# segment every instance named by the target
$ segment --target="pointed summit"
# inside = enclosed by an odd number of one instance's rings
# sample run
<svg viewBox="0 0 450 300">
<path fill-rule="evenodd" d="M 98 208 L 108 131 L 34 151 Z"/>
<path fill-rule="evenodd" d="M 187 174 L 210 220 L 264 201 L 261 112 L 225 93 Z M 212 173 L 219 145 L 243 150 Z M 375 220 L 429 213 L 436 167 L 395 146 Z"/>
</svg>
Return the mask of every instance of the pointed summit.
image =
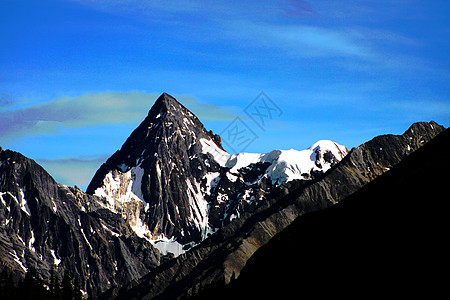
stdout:
<svg viewBox="0 0 450 300">
<path fill-rule="evenodd" d="M 144 121 L 136 128 L 120 149 L 103 164 L 97 172 L 88 187 L 87 192 L 102 197 L 104 207 L 121 214 L 141 236 L 151 240 L 158 249 L 178 254 L 184 251 L 183 246 L 191 246 L 205 239 L 208 235 L 229 222 L 248 209 L 254 209 L 274 186 L 296 178 L 311 179 L 314 172 L 324 172 L 327 168 L 341 160 L 342 156 L 324 153 L 324 158 L 310 161 L 312 151 L 274 151 L 280 155 L 258 154 L 245 154 L 233 156 L 223 150 L 219 136 L 207 131 L 196 116 L 169 94 L 163 93 L 155 102 Z M 316 160 L 322 162 L 315 166 Z"/>
<path fill-rule="evenodd" d="M 86 192 L 103 197 L 105 207 L 122 214 L 141 235 L 151 240 L 159 238 L 174 238 L 178 241 L 186 240 L 186 242 L 199 241 L 205 236 L 208 225 L 207 210 L 207 203 L 200 191 L 200 183 L 203 177 L 212 169 L 218 171 L 218 166 L 213 162 L 209 163 L 203 151 L 202 141 L 206 141 L 221 151 L 220 138 L 207 131 L 197 117 L 173 97 L 164 92 L 155 102 L 144 121 L 136 128 L 120 149 L 106 161 L 97 172 L 88 187 Z"/>
<path fill-rule="evenodd" d="M 156 104 L 161 102 L 162 103 L 166 103 L 175 102 L 179 104 L 180 104 L 174 97 L 164 92 L 158 98 L 155 103 Z"/>
<path fill-rule="evenodd" d="M 195 115 L 170 95 L 163 93 L 155 102 L 144 121 L 136 128 L 120 149 L 106 161 L 97 172 L 86 192 L 102 197 L 104 207 L 122 215 L 140 236 L 149 239 L 160 251 L 180 254 L 189 247 L 202 241 L 211 233 L 227 224 L 245 212 L 255 210 L 275 187 L 295 179 L 308 180 L 319 178 L 325 172 L 340 161 L 349 152 L 346 148 L 331 141 L 322 141 L 303 151 L 291 150 L 275 150 L 269 153 L 244 153 L 231 155 L 222 149 L 219 136 L 207 131 Z"/>
<path fill-rule="evenodd" d="M 150 110 L 148 115 L 150 116 L 152 114 L 159 112 L 164 112 L 179 109 L 184 110 L 188 110 L 172 96 L 166 93 L 162 93 L 158 98 Z"/>
<path fill-rule="evenodd" d="M 147 117 L 153 118 L 157 118 L 168 113 L 175 118 L 179 118 L 190 117 L 198 120 L 195 115 L 179 102 L 172 96 L 166 93 L 164 93 L 159 96 L 150 110 Z M 201 124 L 200 121 L 197 122 Z"/>
</svg>

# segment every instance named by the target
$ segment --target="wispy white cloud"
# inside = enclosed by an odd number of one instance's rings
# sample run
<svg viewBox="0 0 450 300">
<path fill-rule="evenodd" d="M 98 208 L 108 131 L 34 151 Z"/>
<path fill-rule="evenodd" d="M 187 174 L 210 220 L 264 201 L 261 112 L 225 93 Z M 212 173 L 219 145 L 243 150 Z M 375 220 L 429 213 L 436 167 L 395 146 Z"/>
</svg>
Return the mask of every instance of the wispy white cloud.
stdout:
<svg viewBox="0 0 450 300">
<path fill-rule="evenodd" d="M 284 55 L 283 59 L 302 58 L 349 58 L 369 62 L 372 67 L 380 66 L 386 57 L 386 51 L 391 57 L 396 56 L 391 49 L 383 48 L 390 45 L 418 45 L 416 40 L 393 31 L 376 29 L 370 26 L 370 18 L 392 18 L 405 4 L 382 4 L 370 0 L 357 3 L 351 0 L 351 4 L 325 0 L 317 2 L 298 0 L 257 1 L 242 1 L 238 3 L 226 1 L 207 1 L 203 0 L 185 1 L 154 1 L 92 0 L 86 1 L 74 0 L 97 9 L 114 13 L 131 15 L 143 22 L 154 22 L 174 25 L 170 31 L 182 33 L 177 38 L 184 41 L 193 41 L 211 44 L 217 44 L 219 48 L 225 43 L 247 48 L 251 51 L 269 49 L 275 55 Z M 342 22 L 342 18 L 350 18 L 358 23 Z M 240 60 L 242 57 L 226 53 Z M 266 55 L 259 51 L 258 56 Z M 350 67 L 355 64 L 349 61 Z M 184 14 L 189 14 L 188 19 Z"/>
<path fill-rule="evenodd" d="M 281 25 L 254 23 L 236 23 L 236 27 L 241 28 L 241 32 L 236 30 L 236 34 L 241 34 L 243 31 L 247 37 L 261 45 L 277 49 L 298 57 L 348 57 L 365 58 L 372 55 L 371 50 L 362 43 L 360 41 L 355 33 L 349 31 L 315 26 L 299 25 Z"/>
<path fill-rule="evenodd" d="M 0 112 L 0 143 L 19 139 L 26 135 L 56 133 L 61 127 L 72 128 L 78 128 L 112 124 L 137 123 L 141 122 L 159 95 L 155 93 L 135 92 L 104 92 L 106 93 L 86 94 L 76 97 L 62 97 L 49 102 L 9 111 Z M 174 96 L 203 120 L 231 120 L 235 115 L 230 107 L 218 106 L 201 102 L 197 98 L 187 95 Z"/>
</svg>

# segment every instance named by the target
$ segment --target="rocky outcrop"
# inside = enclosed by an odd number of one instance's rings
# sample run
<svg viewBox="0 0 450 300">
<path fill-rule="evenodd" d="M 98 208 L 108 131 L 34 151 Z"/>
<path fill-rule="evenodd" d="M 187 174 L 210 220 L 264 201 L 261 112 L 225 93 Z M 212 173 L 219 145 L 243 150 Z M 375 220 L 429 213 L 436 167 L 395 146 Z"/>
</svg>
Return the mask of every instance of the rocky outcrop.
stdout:
<svg viewBox="0 0 450 300">
<path fill-rule="evenodd" d="M 208 169 L 219 170 L 220 167 L 213 162 L 207 166 L 203 157 L 201 139 L 209 141 L 221 149 L 220 139 L 211 132 L 207 132 L 199 120 L 188 110 L 168 94 L 164 94 L 159 97 L 145 119 L 130 136 L 119 151 L 109 158 L 99 169 L 87 189 L 87 193 L 99 195 L 105 199 L 105 207 L 123 214 L 130 222 L 142 226 L 136 230 L 141 231 L 145 237 L 154 240 L 165 237 L 173 238 L 184 244 L 194 241 L 198 242 L 207 235 L 208 221 L 206 213 L 207 203 L 200 195 L 200 180 L 206 173 Z M 126 215 L 130 210 L 130 205 L 139 208 L 134 215 Z"/>
<path fill-rule="evenodd" d="M 352 150 L 341 162 L 330 169 L 323 178 L 312 180 L 295 180 L 282 185 L 271 192 L 267 199 L 251 213 L 245 213 L 239 218 L 218 230 L 215 234 L 190 251 L 159 267 L 139 280 L 127 285 L 111 289 L 102 296 L 106 299 L 113 296 L 119 299 L 175 299 L 184 294 L 189 294 L 200 286 L 222 281 L 228 282 L 233 276 L 238 276 L 248 260 L 258 248 L 265 244 L 276 234 L 284 229 L 298 217 L 306 213 L 326 208 L 338 202 L 356 191 L 378 176 L 384 173 L 397 164 L 410 153 L 429 141 L 445 129 L 433 122 L 427 123 L 414 123 L 404 134 L 399 136 L 391 135 L 380 136 Z"/>
<path fill-rule="evenodd" d="M 63 273 L 67 270 L 80 281 L 82 290 L 94 295 L 114 285 L 141 277 L 161 262 L 160 253 L 147 241 L 136 236 L 129 226 L 120 216 L 102 208 L 99 204 L 100 199 L 84 193 L 80 189 L 57 184 L 44 169 L 35 162 L 16 152 L 7 150 L 0 153 L 0 258 L 1 266 L 13 271 L 19 277 L 23 275 L 29 267 L 34 266 L 45 280 L 49 280 L 52 267 L 61 281 Z"/>
<path fill-rule="evenodd" d="M 307 180 L 321 177 L 325 171 L 340 161 L 349 152 L 346 148 L 331 141 L 320 141 L 308 149 L 301 151 L 291 149 L 286 151 L 278 150 L 263 154 L 249 153 L 230 154 L 223 150 L 220 137 L 205 129 L 196 116 L 168 94 L 162 94 L 157 100 L 144 120 L 129 137 L 120 150 L 110 157 L 98 170 L 86 191 L 102 198 L 102 206 L 120 214 L 129 222 L 137 234 L 149 240 L 160 250 L 178 255 L 192 247 L 223 226 L 244 213 L 254 211 L 275 187 L 290 180 L 301 178 Z"/>
<path fill-rule="evenodd" d="M 303 151 L 290 150 L 286 151 L 275 150 L 265 154 L 245 154 L 231 155 L 223 150 L 219 136 L 207 131 L 195 116 L 169 95 L 163 94 L 156 102 L 147 117 L 131 135 L 122 147 L 97 172 L 88 188 L 88 195 L 77 188 L 57 184 L 49 174 L 32 160 L 12 151 L 0 151 L 0 240 L 1 264 L 20 276 L 31 266 L 36 267 L 43 278 L 48 280 L 52 267 L 60 277 L 66 269 L 78 278 L 84 291 L 93 294 L 103 291 L 111 286 L 134 280 L 142 276 L 161 263 L 197 244 L 215 231 L 243 214 L 254 212 L 272 191 L 282 183 L 300 177 L 306 181 L 316 179 L 345 156 L 348 150 L 344 147 L 330 141 L 322 141 Z M 301 160 L 288 160 L 293 156 Z"/>
</svg>

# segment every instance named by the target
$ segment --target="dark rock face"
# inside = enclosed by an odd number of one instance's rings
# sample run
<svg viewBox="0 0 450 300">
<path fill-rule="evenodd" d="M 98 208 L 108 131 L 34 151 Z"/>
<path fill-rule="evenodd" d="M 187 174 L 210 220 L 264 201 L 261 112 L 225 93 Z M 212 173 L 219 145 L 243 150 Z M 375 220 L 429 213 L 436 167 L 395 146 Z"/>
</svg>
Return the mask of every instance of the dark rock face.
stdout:
<svg viewBox="0 0 450 300">
<path fill-rule="evenodd" d="M 228 282 L 233 275 L 238 276 L 248 260 L 258 248 L 265 244 L 275 235 L 292 223 L 297 217 L 307 213 L 329 207 L 350 195 L 397 164 L 409 154 L 432 139 L 445 129 L 431 121 L 430 123 L 415 123 L 402 135 L 398 136 L 390 135 L 380 136 L 354 149 L 339 163 L 333 167 L 323 176 L 314 180 L 294 180 L 273 189 L 263 202 L 251 212 L 243 213 L 240 217 L 220 229 L 216 233 L 188 252 L 159 267 L 131 285 L 127 285 L 110 290 L 103 295 L 104 299 L 114 296 L 120 299 L 175 299 L 199 289 L 198 287 L 222 281 Z"/>
<path fill-rule="evenodd" d="M 22 275 L 30 265 L 36 267 L 43 278 L 48 280 L 52 266 L 61 279 L 64 270 L 68 270 L 79 279 L 83 290 L 93 295 L 115 286 L 102 297 L 171 299 L 190 294 L 200 286 L 223 281 L 228 282 L 233 275 L 238 276 L 252 254 L 301 215 L 334 205 L 390 169 L 442 131 L 443 127 L 433 122 L 414 123 L 402 136 L 387 135 L 378 137 L 348 152 L 344 147 L 330 141 L 318 143 L 308 149 L 306 167 L 294 164 L 281 156 L 298 155 L 276 150 L 269 153 L 253 156 L 246 154 L 232 156 L 223 150 L 219 136 L 207 131 L 194 115 L 169 95 L 163 94 L 158 99 L 146 118 L 130 136 L 120 150 L 108 159 L 97 172 L 85 193 L 78 189 L 58 184 L 38 164 L 16 152 L 0 150 L 0 264 Z M 174 253 L 179 254 L 188 249 L 192 250 L 172 259 Z"/>
<path fill-rule="evenodd" d="M 109 197 L 114 204 L 108 207 L 119 212 L 117 207 L 123 205 L 128 206 L 131 202 L 140 203 L 140 210 L 132 216 L 125 216 L 132 223 L 140 223 L 139 219 L 148 226 L 147 238 L 155 238 L 159 236 L 174 237 L 181 243 L 200 241 L 206 234 L 208 224 L 207 211 L 207 204 L 200 196 L 200 187 L 199 183 L 208 170 L 220 170 L 219 166 L 213 161 L 208 167 L 205 163 L 206 155 L 202 153 L 202 146 L 199 139 L 214 140 L 221 149 L 220 138 L 211 132 L 207 132 L 200 121 L 188 110 L 168 94 L 163 94 L 157 100 L 146 118 L 129 137 L 120 150 L 108 159 L 97 172 L 87 189 L 87 193 Z M 110 174 L 122 182 L 119 189 L 112 192 L 109 183 L 105 179 Z M 120 176 L 127 172 L 137 173 L 139 172 L 128 184 L 124 184 L 124 179 Z M 132 196 L 126 195 L 129 184 L 134 192 Z M 125 204 L 118 195 L 128 197 L 129 203 Z M 99 188 L 105 191 L 97 192 Z"/>
<path fill-rule="evenodd" d="M 64 270 L 68 270 L 79 279 L 82 289 L 91 294 L 95 294 L 117 284 L 139 278 L 158 265 L 161 259 L 159 252 L 147 241 L 136 236 L 125 221 L 118 215 L 101 208 L 96 197 L 85 194 L 79 189 L 57 184 L 49 174 L 38 164 L 18 153 L 7 150 L 0 152 L 0 259 L 1 267 L 6 267 L 15 272 L 18 276 L 22 276 L 30 266 L 34 266 L 45 280 L 50 279 L 50 271 L 53 266 L 61 281 Z"/>
<path fill-rule="evenodd" d="M 49 174 L 33 161 L 15 152 L 0 150 L 0 241 L 1 264 L 21 275 L 31 266 L 36 267 L 43 278 L 47 280 L 53 266 L 60 278 L 66 269 L 79 278 L 83 290 L 93 295 L 111 286 L 134 280 L 172 257 L 171 253 L 163 255 L 149 242 L 151 238 L 168 237 L 176 240 L 175 248 L 184 245 L 188 247 L 201 241 L 214 231 L 243 214 L 254 212 L 280 181 L 267 177 L 267 171 L 272 164 L 265 161 L 255 161 L 238 170 L 232 170 L 238 161 L 223 150 L 219 136 L 207 131 L 195 116 L 169 95 L 163 94 L 157 101 L 142 124 L 135 130 L 122 147 L 99 169 L 88 188 L 89 194 L 98 194 L 102 197 L 86 194 L 79 189 L 57 184 Z M 319 144 L 314 151 L 318 165 L 333 165 L 344 156 L 347 150 L 337 148 L 339 159 L 328 149 L 321 149 Z M 321 168 L 304 169 L 302 176 L 306 179 L 324 176 Z M 164 244 L 164 240 L 152 243 L 163 250 L 172 246 L 171 242 Z M 276 151 L 267 155 L 279 155 Z"/>
<path fill-rule="evenodd" d="M 240 277 L 226 289 L 213 291 L 214 299 L 228 299 L 233 295 L 239 295 L 243 298 L 264 299 L 270 294 L 276 294 L 280 299 L 285 296 L 298 294 L 300 283 L 302 295 L 312 293 L 317 296 L 372 296 L 429 297 L 434 298 L 446 292 L 447 284 L 442 273 L 445 268 L 443 262 L 448 259 L 449 246 L 445 238 L 448 234 L 449 223 L 445 195 L 447 195 L 448 173 L 450 162 L 447 158 L 450 145 L 450 132 L 448 129 L 433 140 L 406 158 L 391 170 L 332 207 L 299 217 L 294 222 L 255 253 L 242 271 Z M 411 135 L 427 124 L 417 124 L 405 133 L 408 141 L 410 136 L 420 144 L 423 137 Z"/>
<path fill-rule="evenodd" d="M 233 156 L 223 150 L 219 136 L 207 131 L 198 119 L 191 112 L 169 95 L 163 94 L 157 100 L 146 118 L 129 137 L 120 150 L 108 159 L 97 172 L 86 192 L 103 198 L 103 206 L 122 215 L 140 235 L 149 239 L 160 249 L 174 244 L 167 240 L 175 241 L 178 248 L 168 252 L 179 254 L 205 239 L 209 235 L 247 211 L 251 212 L 262 203 L 273 188 L 287 180 L 288 174 L 299 177 L 297 165 L 287 165 L 291 162 L 278 163 L 286 153 L 276 150 L 266 154 L 241 154 Z M 346 148 L 330 141 L 326 143 L 317 143 L 316 147 L 310 150 L 313 155 L 307 157 L 306 162 L 316 162 L 303 170 L 303 178 L 308 179 L 321 177 L 325 169 L 336 164 L 348 152 Z M 299 155 L 294 150 L 290 155 Z"/>
</svg>

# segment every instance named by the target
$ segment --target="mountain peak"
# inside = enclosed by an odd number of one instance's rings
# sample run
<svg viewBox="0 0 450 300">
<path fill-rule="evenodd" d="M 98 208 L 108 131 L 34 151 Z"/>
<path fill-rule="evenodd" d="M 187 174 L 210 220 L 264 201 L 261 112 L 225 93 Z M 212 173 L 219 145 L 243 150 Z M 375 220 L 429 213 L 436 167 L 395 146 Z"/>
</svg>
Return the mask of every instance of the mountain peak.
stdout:
<svg viewBox="0 0 450 300">
<path fill-rule="evenodd" d="M 133 132 L 120 149 L 104 163 L 97 172 L 88 187 L 87 192 L 101 197 L 104 201 L 104 207 L 121 214 L 131 225 L 136 233 L 152 241 L 158 249 L 178 254 L 182 252 L 183 245 L 197 243 L 244 211 L 256 206 L 268 191 L 275 186 L 294 179 L 309 180 L 322 173 L 342 159 L 347 152 L 346 148 L 330 141 L 323 141 L 317 144 L 314 149 L 302 151 L 279 151 L 263 154 L 242 154 L 232 156 L 223 150 L 219 136 L 207 130 L 195 115 L 169 94 L 163 93 L 157 99 L 145 119 Z"/>
<path fill-rule="evenodd" d="M 207 204 L 200 191 L 200 184 L 204 176 L 211 167 L 202 153 L 202 146 L 201 141 L 206 140 L 220 148 L 220 138 L 207 130 L 196 116 L 173 97 L 164 92 L 155 102 L 144 121 L 137 127 L 118 151 L 106 161 L 97 172 L 88 187 L 87 192 L 103 197 L 105 207 L 121 214 L 126 218 L 137 233 L 151 240 L 161 237 L 169 239 L 176 236 L 179 240 L 183 238 L 190 241 L 194 240 L 198 241 L 206 235 L 207 223 Z"/>
<path fill-rule="evenodd" d="M 158 117 L 166 113 L 169 113 L 176 117 L 186 117 L 184 116 L 192 117 L 196 117 L 188 109 L 179 102 L 172 96 L 166 93 L 162 93 L 157 99 L 152 107 L 149 112 L 148 115 L 150 118 L 158 116 Z"/>
<path fill-rule="evenodd" d="M 426 133 L 430 131 L 434 130 L 437 128 L 441 129 L 439 130 L 443 130 L 446 128 L 442 126 L 433 121 L 429 121 L 431 122 L 417 122 L 412 124 L 405 132 L 406 134 L 410 133 L 414 133 L 414 131 L 422 133 Z"/>
<path fill-rule="evenodd" d="M 179 103 L 174 97 L 164 92 L 158 97 L 157 101 L 156 99 L 156 103 L 159 102 L 164 102 L 168 103 L 174 101 L 177 103 Z"/>
<path fill-rule="evenodd" d="M 155 102 L 155 103 L 150 111 L 154 110 L 153 109 L 153 108 L 164 109 L 170 109 L 170 107 L 171 105 L 176 106 L 181 106 L 183 107 L 174 97 L 166 93 L 162 93 L 157 99 Z"/>
</svg>

